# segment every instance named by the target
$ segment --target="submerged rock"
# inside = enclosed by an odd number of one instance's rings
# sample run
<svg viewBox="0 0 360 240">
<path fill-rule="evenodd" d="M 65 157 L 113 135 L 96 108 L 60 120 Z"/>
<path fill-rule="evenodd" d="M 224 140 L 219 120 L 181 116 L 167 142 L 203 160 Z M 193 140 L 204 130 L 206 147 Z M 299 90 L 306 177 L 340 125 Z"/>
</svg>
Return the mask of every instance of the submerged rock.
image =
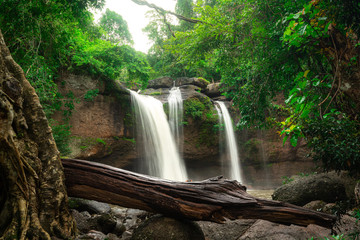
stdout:
<svg viewBox="0 0 360 240">
<path fill-rule="evenodd" d="M 186 220 L 179 220 L 159 215 L 156 215 L 143 222 L 134 232 L 131 239 L 134 240 L 195 240 L 205 240 L 204 234 L 201 229 L 197 223 Z"/>
</svg>

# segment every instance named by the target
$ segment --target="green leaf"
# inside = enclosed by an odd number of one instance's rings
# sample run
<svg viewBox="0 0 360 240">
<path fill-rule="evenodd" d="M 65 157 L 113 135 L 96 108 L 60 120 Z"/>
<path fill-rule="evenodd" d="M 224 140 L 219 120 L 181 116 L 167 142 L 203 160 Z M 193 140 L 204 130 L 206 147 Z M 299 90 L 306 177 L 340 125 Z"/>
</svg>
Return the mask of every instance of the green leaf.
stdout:
<svg viewBox="0 0 360 240">
<path fill-rule="evenodd" d="M 296 147 L 297 145 L 298 140 L 298 136 L 294 134 L 293 134 L 290 139 L 290 142 L 293 147 Z"/>
</svg>

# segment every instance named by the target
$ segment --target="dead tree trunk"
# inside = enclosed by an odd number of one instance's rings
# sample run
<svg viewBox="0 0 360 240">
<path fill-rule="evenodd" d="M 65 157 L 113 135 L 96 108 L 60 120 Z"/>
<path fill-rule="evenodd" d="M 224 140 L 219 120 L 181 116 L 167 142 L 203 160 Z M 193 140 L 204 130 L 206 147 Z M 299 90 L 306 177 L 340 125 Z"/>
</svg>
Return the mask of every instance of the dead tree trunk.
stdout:
<svg viewBox="0 0 360 240">
<path fill-rule="evenodd" d="M 50 239 L 54 236 L 64 239 L 73 237 L 75 233 L 74 221 L 67 207 L 67 196 L 64 181 L 64 176 L 59 154 L 48 123 L 35 91 L 26 79 L 23 70 L 13 60 L 0 31 L 0 239 Z"/>
<path fill-rule="evenodd" d="M 276 201 L 267 200 L 254 198 L 246 192 L 246 188 L 237 182 L 224 179 L 219 177 L 199 182 L 177 182 L 155 178 L 97 163 L 82 160 L 62 159 L 66 180 L 66 184 L 69 196 L 84 198 L 115 204 L 126 207 L 146 210 L 180 218 L 211 221 L 220 223 L 228 219 L 262 219 L 283 224 L 295 224 L 305 226 L 311 224 L 315 224 L 326 227 L 331 228 L 336 219 L 335 216 L 317 212 L 293 205 Z"/>
</svg>

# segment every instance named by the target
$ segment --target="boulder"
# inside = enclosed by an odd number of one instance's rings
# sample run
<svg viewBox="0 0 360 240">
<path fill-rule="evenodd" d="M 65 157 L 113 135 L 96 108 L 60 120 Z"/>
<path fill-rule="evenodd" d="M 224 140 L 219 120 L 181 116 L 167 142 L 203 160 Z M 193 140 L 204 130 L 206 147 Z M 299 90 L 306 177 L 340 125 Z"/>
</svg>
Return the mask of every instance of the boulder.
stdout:
<svg viewBox="0 0 360 240">
<path fill-rule="evenodd" d="M 195 240 L 205 240 L 204 234 L 197 223 L 186 220 L 179 220 L 159 215 L 156 215 L 144 221 L 134 232 L 131 239 L 134 240 Z"/>
<path fill-rule="evenodd" d="M 275 190 L 272 196 L 273 199 L 290 203 L 297 205 L 302 206 L 312 201 L 321 200 L 327 202 L 334 202 L 348 199 L 346 193 L 346 188 L 344 184 L 344 180 L 342 176 L 334 172 L 330 172 L 328 173 L 323 173 L 319 174 L 311 175 L 307 177 L 303 177 L 286 184 L 280 187 Z"/>
<path fill-rule="evenodd" d="M 199 87 L 203 90 L 201 91 L 205 91 L 207 86 L 209 83 L 209 82 L 202 78 L 196 78 L 180 77 L 175 80 L 175 86 L 192 85 L 194 85 Z"/>
<path fill-rule="evenodd" d="M 220 85 L 219 81 L 218 83 L 214 83 L 208 84 L 204 93 L 208 96 L 212 98 L 215 97 L 217 97 L 221 96 Z"/>
<path fill-rule="evenodd" d="M 225 222 L 224 224 L 220 224 L 211 222 L 207 222 L 203 221 L 198 222 L 204 233 L 205 237 L 205 239 L 212 240 L 235 240 L 239 238 L 239 236 L 243 235 L 256 221 L 256 220 L 241 219 L 241 220 L 230 221 L 230 220 Z"/>
<path fill-rule="evenodd" d="M 174 81 L 176 81 L 170 77 L 165 77 L 167 76 L 163 77 L 162 77 L 155 79 L 149 81 L 148 84 L 147 88 L 152 88 L 156 89 L 161 88 L 170 88 L 174 85 Z"/>
<path fill-rule="evenodd" d="M 96 228 L 95 224 L 91 220 L 91 215 L 87 212 L 81 212 L 81 213 L 74 209 L 72 209 L 71 212 L 75 220 L 77 228 L 78 229 L 80 233 L 87 233 L 91 230 Z"/>
<path fill-rule="evenodd" d="M 110 205 L 106 203 L 99 202 L 92 200 L 83 199 L 79 198 L 69 198 L 69 202 L 70 208 L 78 210 L 79 212 L 86 211 L 92 214 L 101 214 L 110 213 L 111 209 Z"/>
<path fill-rule="evenodd" d="M 324 237 L 327 237 L 331 235 L 331 230 L 315 225 L 309 225 L 307 228 L 293 225 L 288 226 L 274 223 L 267 221 L 259 220 L 249 228 L 242 236 L 238 238 L 233 238 L 240 240 L 255 240 L 259 239 L 276 240 L 282 239 L 291 240 L 298 240 L 309 239 L 313 237 L 316 239 Z"/>
<path fill-rule="evenodd" d="M 319 200 L 314 200 L 316 201 L 312 201 L 303 206 L 305 208 L 310 209 L 316 211 L 322 211 L 325 206 L 326 206 L 326 202 Z"/>
<path fill-rule="evenodd" d="M 113 232 L 117 224 L 117 220 L 112 215 L 108 214 L 102 214 L 94 217 L 95 222 L 96 220 L 97 225 L 96 229 L 106 234 L 111 233 Z"/>
</svg>

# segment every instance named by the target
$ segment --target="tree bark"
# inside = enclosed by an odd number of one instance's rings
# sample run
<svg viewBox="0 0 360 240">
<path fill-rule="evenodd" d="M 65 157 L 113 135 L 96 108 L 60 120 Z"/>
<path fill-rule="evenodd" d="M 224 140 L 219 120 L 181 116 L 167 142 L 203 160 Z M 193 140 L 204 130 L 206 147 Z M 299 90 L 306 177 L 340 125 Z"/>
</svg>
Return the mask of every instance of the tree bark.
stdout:
<svg viewBox="0 0 360 240">
<path fill-rule="evenodd" d="M 84 198 L 115 204 L 126 207 L 161 213 L 172 217 L 211 221 L 221 223 L 228 219 L 262 219 L 287 225 L 294 224 L 305 226 L 311 224 L 316 224 L 330 229 L 336 220 L 335 216 L 317 212 L 293 205 L 276 201 L 254 198 L 246 192 L 246 188 L 236 181 L 232 181 L 219 177 L 199 182 L 176 182 L 147 176 L 88 161 L 71 159 L 62 159 L 66 180 L 66 184 L 69 196 Z"/>
<path fill-rule="evenodd" d="M 34 90 L 26 79 L 23 70 L 15 62 L 5 44 L 4 39 L 0 30 L 0 175 L 0 239 L 51 239 L 51 237 L 70 238 L 76 233 L 73 219 L 67 207 L 67 196 L 64 181 L 64 175 L 59 153 L 56 147 L 49 125 L 37 96 Z"/>
</svg>

